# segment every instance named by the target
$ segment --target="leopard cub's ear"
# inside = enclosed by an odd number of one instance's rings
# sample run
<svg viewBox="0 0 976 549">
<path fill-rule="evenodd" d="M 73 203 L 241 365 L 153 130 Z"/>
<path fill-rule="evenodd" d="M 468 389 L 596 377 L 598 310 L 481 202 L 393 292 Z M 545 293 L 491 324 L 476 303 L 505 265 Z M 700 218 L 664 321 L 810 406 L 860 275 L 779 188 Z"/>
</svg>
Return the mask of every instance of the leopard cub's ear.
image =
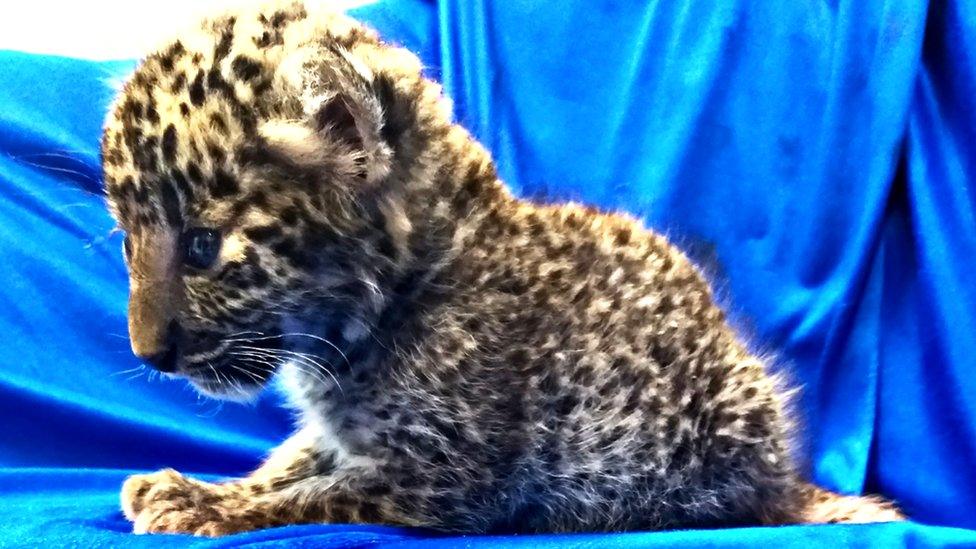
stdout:
<svg viewBox="0 0 976 549">
<path fill-rule="evenodd" d="M 361 162 L 362 175 L 367 183 L 376 183 L 389 174 L 393 157 L 392 145 L 385 141 L 382 129 L 384 124 L 382 108 L 374 98 L 365 95 L 358 97 L 337 93 L 322 101 L 312 116 L 312 124 L 316 131 L 330 139 L 343 143 L 358 154 L 357 162 Z"/>
<path fill-rule="evenodd" d="M 317 99 L 314 105 L 306 105 L 306 120 L 284 119 L 272 119 L 259 124 L 258 134 L 274 152 L 275 156 L 294 165 L 304 167 L 309 174 L 319 170 L 323 177 L 337 174 L 359 181 L 367 188 L 375 186 L 390 173 L 394 153 L 382 134 L 382 109 L 366 100 L 339 93 L 333 93 L 326 97 Z"/>
</svg>

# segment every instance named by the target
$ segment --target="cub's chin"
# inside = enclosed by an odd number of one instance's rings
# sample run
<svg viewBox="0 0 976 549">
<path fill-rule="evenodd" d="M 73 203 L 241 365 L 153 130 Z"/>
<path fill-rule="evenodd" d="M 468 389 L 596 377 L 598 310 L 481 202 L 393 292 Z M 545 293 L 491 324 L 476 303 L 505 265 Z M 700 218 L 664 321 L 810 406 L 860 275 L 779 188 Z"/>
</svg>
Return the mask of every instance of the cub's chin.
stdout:
<svg viewBox="0 0 976 549">
<path fill-rule="evenodd" d="M 202 395 L 216 399 L 240 402 L 247 402 L 253 400 L 267 384 L 273 373 L 266 367 L 258 368 L 251 364 L 229 361 L 218 366 L 209 364 L 202 368 L 193 368 L 188 372 L 182 373 L 177 377 L 183 377 Z"/>
<path fill-rule="evenodd" d="M 264 387 L 263 383 L 259 384 L 255 382 L 237 382 L 229 383 L 225 381 L 217 381 L 213 379 L 205 379 L 189 377 L 188 380 L 197 392 L 205 396 L 216 399 L 237 402 L 249 402 L 255 399 Z"/>
</svg>

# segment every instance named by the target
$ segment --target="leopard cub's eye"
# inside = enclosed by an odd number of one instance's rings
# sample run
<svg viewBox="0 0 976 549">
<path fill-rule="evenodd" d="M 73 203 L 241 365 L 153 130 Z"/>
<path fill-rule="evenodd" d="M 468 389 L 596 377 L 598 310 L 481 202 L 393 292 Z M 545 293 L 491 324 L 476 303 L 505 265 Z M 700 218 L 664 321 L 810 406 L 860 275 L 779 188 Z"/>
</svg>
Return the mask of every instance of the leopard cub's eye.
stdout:
<svg viewBox="0 0 976 549">
<path fill-rule="evenodd" d="M 131 243 L 128 235 L 123 236 L 123 256 L 125 260 L 131 259 L 132 251 L 131 247 Z"/>
<path fill-rule="evenodd" d="M 215 262 L 219 254 L 221 243 L 221 236 L 218 230 L 198 227 L 189 229 L 182 234 L 181 243 L 184 264 L 196 269 L 207 269 Z"/>
</svg>

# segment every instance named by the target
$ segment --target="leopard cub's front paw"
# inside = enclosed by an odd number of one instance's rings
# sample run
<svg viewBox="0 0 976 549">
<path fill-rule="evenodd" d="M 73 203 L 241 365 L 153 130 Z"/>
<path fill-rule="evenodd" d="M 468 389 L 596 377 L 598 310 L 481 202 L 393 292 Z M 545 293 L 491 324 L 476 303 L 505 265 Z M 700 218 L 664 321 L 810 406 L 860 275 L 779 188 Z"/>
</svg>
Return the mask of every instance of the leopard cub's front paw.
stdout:
<svg viewBox="0 0 976 549">
<path fill-rule="evenodd" d="M 149 474 L 133 475 L 126 479 L 121 489 L 121 505 L 124 515 L 131 521 L 135 521 L 142 511 L 163 499 L 177 501 L 185 498 L 187 479 L 173 469 L 165 469 Z"/>
<path fill-rule="evenodd" d="M 121 493 L 121 506 L 124 514 L 133 524 L 134 533 L 188 533 L 200 535 L 218 535 L 223 532 L 214 525 L 216 517 L 215 511 L 217 496 L 208 484 L 190 479 L 171 469 L 165 469 L 155 473 L 130 476 L 123 485 Z"/>
</svg>

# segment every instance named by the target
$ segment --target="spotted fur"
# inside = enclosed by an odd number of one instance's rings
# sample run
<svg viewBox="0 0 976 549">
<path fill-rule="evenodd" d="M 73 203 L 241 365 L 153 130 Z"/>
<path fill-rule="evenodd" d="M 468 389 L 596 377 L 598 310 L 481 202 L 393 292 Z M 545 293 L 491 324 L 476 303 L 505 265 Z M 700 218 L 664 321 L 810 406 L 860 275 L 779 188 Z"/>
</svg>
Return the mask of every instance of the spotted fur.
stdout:
<svg viewBox="0 0 976 549">
<path fill-rule="evenodd" d="M 449 104 L 411 53 L 381 41 L 374 32 L 343 16 L 291 2 L 213 16 L 145 58 L 119 94 L 106 122 L 101 154 L 110 209 L 126 235 L 126 256 L 131 276 L 130 331 L 134 353 L 148 359 L 169 351 L 174 371 L 211 395 L 246 398 L 276 376 L 300 415 L 299 431 L 248 478 L 220 484 L 201 483 L 170 470 L 129 478 L 122 490 L 122 508 L 138 532 L 189 532 L 210 536 L 291 523 L 338 522 L 398 524 L 467 532 L 562 532 L 899 519 L 895 506 L 876 498 L 844 498 L 802 481 L 787 443 L 793 433 L 783 389 L 730 328 L 702 275 L 674 246 L 625 215 L 603 213 L 578 204 L 542 205 L 515 198 L 498 178 L 489 154 L 451 118 Z M 219 257 L 211 267 L 195 270 L 183 265 L 180 245 L 188 228 L 214 228 L 222 235 Z"/>
</svg>

